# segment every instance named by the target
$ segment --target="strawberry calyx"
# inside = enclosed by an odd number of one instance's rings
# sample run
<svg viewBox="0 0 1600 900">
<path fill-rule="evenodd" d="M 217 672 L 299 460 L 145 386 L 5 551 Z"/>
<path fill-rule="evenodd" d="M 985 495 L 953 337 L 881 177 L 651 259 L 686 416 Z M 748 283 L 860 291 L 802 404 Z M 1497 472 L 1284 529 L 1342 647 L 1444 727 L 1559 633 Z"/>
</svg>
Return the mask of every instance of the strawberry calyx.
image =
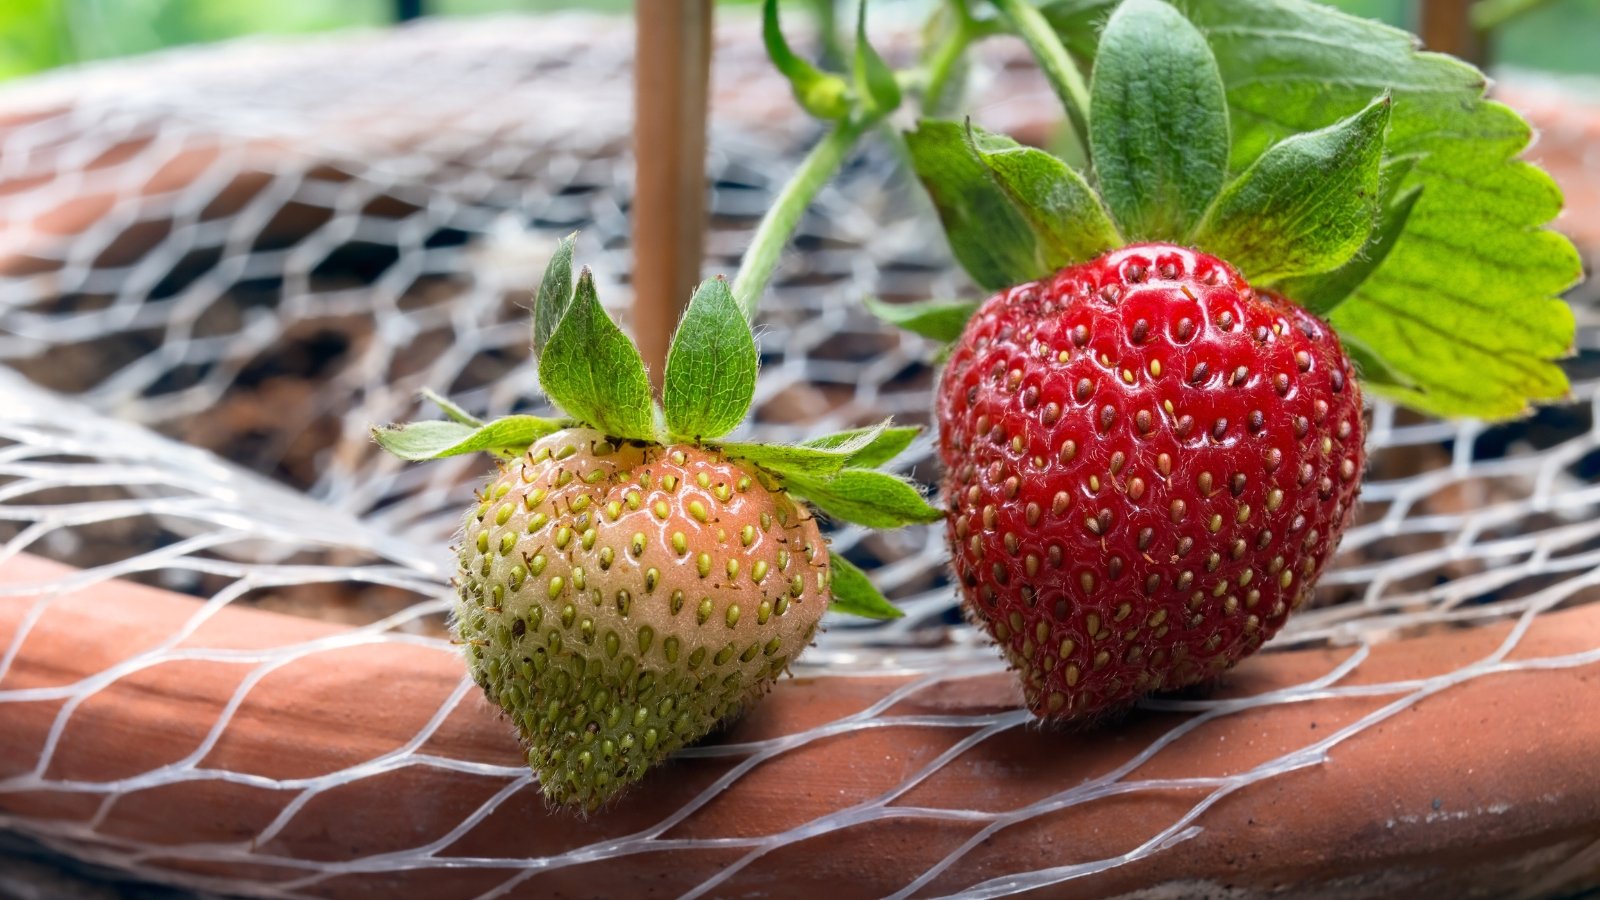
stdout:
<svg viewBox="0 0 1600 900">
<path fill-rule="evenodd" d="M 412 462 L 484 451 L 514 461 L 541 439 L 565 430 L 592 429 L 620 446 L 698 446 L 759 473 L 764 486 L 805 502 L 831 518 L 880 529 L 939 520 L 943 512 L 928 504 L 914 483 L 880 468 L 912 444 L 921 429 L 882 424 L 825 435 L 795 445 L 726 439 L 744 421 L 754 394 L 759 357 L 751 327 L 723 277 L 708 279 L 697 288 L 676 330 L 668 354 L 660 402 L 654 397 L 640 352 L 599 303 L 591 271 L 585 268 L 572 280 L 573 235 L 561 240 L 536 295 L 531 340 L 544 393 L 566 415 L 559 418 L 513 415 L 485 422 L 431 391 L 423 396 L 440 406 L 448 418 L 373 428 L 374 440 L 387 451 Z M 871 618 L 894 618 L 901 614 L 864 577 L 841 580 L 833 592 L 832 609 Z"/>
<path fill-rule="evenodd" d="M 991 292 L 1033 282 L 1133 242 L 1166 242 L 1228 260 L 1254 287 L 1277 292 L 1330 322 L 1345 343 L 1368 388 L 1428 413 L 1502 418 L 1566 393 L 1567 381 L 1555 361 L 1570 352 L 1574 317 L 1555 295 L 1576 280 L 1580 267 L 1569 241 L 1544 227 L 1559 207 L 1559 193 L 1533 165 L 1511 159 L 1527 143 L 1528 127 L 1511 111 L 1483 100 L 1483 75 L 1457 59 L 1418 52 L 1410 35 L 1304 0 L 1247 0 L 1225 4 L 1156 0 L 1063 0 L 1042 5 L 994 0 L 1005 26 L 1026 41 L 1066 108 L 1081 149 L 1081 166 L 963 122 L 924 118 L 905 135 L 911 163 L 936 208 L 955 257 L 979 286 Z M 947 342 L 977 304 L 927 300 L 917 305 L 871 304 L 887 321 Z M 1334 46 L 1363 46 L 1362 54 L 1333 53 Z M 1087 88 L 1075 61 L 1089 60 Z"/>
</svg>

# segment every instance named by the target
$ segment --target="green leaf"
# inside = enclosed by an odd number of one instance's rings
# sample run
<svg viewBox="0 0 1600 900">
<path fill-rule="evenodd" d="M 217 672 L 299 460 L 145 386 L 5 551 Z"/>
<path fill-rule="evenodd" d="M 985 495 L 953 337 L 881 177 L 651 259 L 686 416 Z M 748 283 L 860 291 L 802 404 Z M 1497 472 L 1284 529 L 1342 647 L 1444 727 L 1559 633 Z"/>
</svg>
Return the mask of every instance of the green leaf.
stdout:
<svg viewBox="0 0 1600 900">
<path fill-rule="evenodd" d="M 1223 190 L 1197 231 L 1193 243 L 1231 262 L 1252 282 L 1263 285 L 1282 278 L 1326 272 L 1345 264 L 1362 248 L 1372 230 L 1378 197 L 1384 133 L 1389 120 L 1391 101 L 1386 93 L 1356 114 L 1320 130 L 1290 136 L 1269 149 Z"/>
<path fill-rule="evenodd" d="M 961 123 L 922 119 L 915 130 L 904 135 L 913 167 L 936 207 L 953 254 L 973 280 L 985 289 L 996 290 L 1039 278 L 1052 271 L 1044 260 L 1045 252 L 1027 220 L 1015 208 L 1009 196 L 996 184 L 988 169 L 975 152 Z"/>
<path fill-rule="evenodd" d="M 1123 234 L 1132 240 L 1182 240 L 1193 230 L 1225 181 L 1229 148 L 1228 110 L 1218 66 L 1204 37 L 1180 12 L 1161 0 L 1127 0 L 1112 13 L 1101 38 L 1098 58 L 1091 75 L 1089 136 L 1094 169 L 1105 201 Z"/>
<path fill-rule="evenodd" d="M 830 551 L 830 586 L 831 600 L 829 606 L 831 611 L 872 619 L 885 620 L 899 618 L 905 614 L 886 599 L 861 569 L 837 553 Z"/>
<path fill-rule="evenodd" d="M 726 455 L 746 460 L 781 475 L 793 475 L 825 478 L 838 472 L 847 465 L 854 455 L 871 447 L 887 429 L 887 420 L 872 428 L 860 431 L 848 439 L 829 447 L 745 442 L 725 442 L 717 445 Z"/>
<path fill-rule="evenodd" d="M 1385 210 L 1378 227 L 1374 228 L 1365 245 L 1352 259 L 1339 268 L 1317 275 L 1290 279 L 1274 286 L 1283 294 L 1319 316 L 1326 317 L 1376 270 L 1388 256 L 1401 235 L 1422 190 L 1420 186 L 1412 189 Z"/>
<path fill-rule="evenodd" d="M 455 422 L 476 428 L 482 426 L 484 422 L 458 405 L 429 388 L 423 388 L 418 394 L 424 399 L 432 402 L 440 408 L 448 418 Z"/>
<path fill-rule="evenodd" d="M 383 449 L 400 458 L 411 461 L 428 460 L 479 452 L 515 455 L 523 452 L 538 439 L 568 427 L 564 422 L 525 415 L 512 415 L 475 428 L 458 422 L 435 420 L 388 426 L 372 429 L 373 438 Z"/>
<path fill-rule="evenodd" d="M 905 136 L 914 169 L 936 206 L 954 255 L 976 282 L 991 291 L 1042 278 L 1068 265 L 1085 260 L 1121 243 L 1107 216 L 1081 176 L 1046 152 L 1021 146 L 1011 139 L 952 122 L 925 120 Z"/>
<path fill-rule="evenodd" d="M 1346 336 L 1341 342 L 1347 356 L 1353 364 L 1363 384 L 1370 388 L 1376 388 L 1380 394 L 1393 390 L 1426 391 L 1413 380 L 1391 367 L 1359 339 Z"/>
<path fill-rule="evenodd" d="M 725 280 L 719 277 L 703 282 L 695 292 L 673 338 L 666 363 L 663 390 L 663 404 L 666 424 L 670 433 L 697 441 L 720 436 L 736 428 L 745 416 L 753 396 L 758 367 L 758 352 L 750 329 Z"/>
<path fill-rule="evenodd" d="M 842 119 L 850 113 L 849 87 L 841 77 L 820 70 L 793 52 L 783 35 L 779 18 L 777 0 L 765 0 L 763 15 L 763 39 L 769 56 L 778 70 L 788 80 L 798 104 L 813 116 L 826 120 Z"/>
<path fill-rule="evenodd" d="M 984 141 L 974 140 L 974 148 L 991 172 L 992 176 L 1044 246 L 1052 270 L 1091 259 L 1123 243 L 1097 195 L 1080 174 L 1056 157 L 1042 150 L 1019 146 L 991 135 Z"/>
<path fill-rule="evenodd" d="M 572 302 L 573 292 L 571 272 L 574 247 L 577 233 L 573 232 L 560 240 L 556 250 L 548 264 L 536 296 L 533 315 L 533 331 L 532 346 L 535 356 L 540 355 Z"/>
<path fill-rule="evenodd" d="M 585 266 L 580 275 L 571 306 L 550 339 L 539 367 L 540 382 L 547 395 L 572 417 L 616 437 L 645 440 L 655 438 L 654 404 L 645 366 L 635 346 L 607 315 L 596 295 L 591 272 Z"/>
<path fill-rule="evenodd" d="M 867 1 L 861 0 L 858 9 L 854 62 L 854 74 L 858 92 L 868 103 L 870 113 L 878 115 L 887 114 L 897 108 L 902 100 L 901 91 L 894 73 L 869 42 L 866 31 L 866 19 Z"/>
<path fill-rule="evenodd" d="M 1573 313 L 1557 296 L 1577 280 L 1582 268 L 1570 241 L 1544 227 L 1561 209 L 1561 193 L 1543 171 L 1515 159 L 1531 139 L 1529 126 L 1507 108 L 1483 98 L 1485 78 L 1471 66 L 1444 55 L 1417 51 L 1414 37 L 1402 31 L 1303 0 L 1185 0 L 1180 4 L 1208 37 L 1227 88 L 1233 137 L 1230 166 L 1240 171 L 1271 145 L 1294 133 L 1320 128 L 1362 109 L 1376 92 L 1390 90 L 1394 99 L 1386 150 L 1391 158 L 1416 160 L 1395 189 L 1423 188 L 1403 231 L 1385 258 L 1329 317 L 1344 338 L 1355 338 L 1418 388 L 1379 391 L 1416 408 L 1438 414 L 1496 418 L 1517 415 L 1532 401 L 1562 397 L 1569 385 L 1554 360 L 1570 352 L 1574 331 Z M 1103 19 L 1114 0 L 1065 0 L 1044 10 L 1074 52 L 1089 58 L 1095 52 L 1093 23 Z"/>
<path fill-rule="evenodd" d="M 871 296 L 864 298 L 865 307 L 876 317 L 890 324 L 937 341 L 952 341 L 959 338 L 968 320 L 980 305 L 980 301 L 962 301 L 928 300 L 905 303 L 890 303 Z"/>
<path fill-rule="evenodd" d="M 943 512 L 927 503 L 917 488 L 908 481 L 885 472 L 862 468 L 845 468 L 827 480 L 791 474 L 784 478 L 787 489 L 806 500 L 833 518 L 874 528 L 887 529 L 915 523 L 930 523 L 943 519 Z"/>
<path fill-rule="evenodd" d="M 887 462 L 905 450 L 915 439 L 922 429 L 914 426 L 888 427 L 882 425 L 871 428 L 853 429 L 804 441 L 801 446 L 826 449 L 836 449 L 842 446 L 860 446 L 846 458 L 845 465 L 853 467 L 874 468 Z M 871 438 L 864 446 L 858 443 L 865 437 Z"/>
</svg>

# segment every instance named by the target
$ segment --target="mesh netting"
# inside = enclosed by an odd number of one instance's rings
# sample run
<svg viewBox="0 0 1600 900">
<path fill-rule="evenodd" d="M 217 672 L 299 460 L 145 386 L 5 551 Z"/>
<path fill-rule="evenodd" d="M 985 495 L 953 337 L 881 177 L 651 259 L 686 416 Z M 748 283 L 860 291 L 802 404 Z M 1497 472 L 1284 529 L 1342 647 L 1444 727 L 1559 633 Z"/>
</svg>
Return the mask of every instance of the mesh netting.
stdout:
<svg viewBox="0 0 1600 900">
<path fill-rule="evenodd" d="M 525 346 L 527 293 L 559 235 L 581 226 L 578 257 L 598 273 L 602 298 L 624 319 L 628 291 L 628 45 L 617 23 L 545 18 L 535 22 L 433 25 L 377 36 L 293 45 L 249 44 L 61 75 L 0 95 L 0 557 L 0 610 L 17 629 L 0 654 L 0 721 L 29 704 L 56 704 L 52 728 L 32 767 L 0 776 L 0 798 L 73 795 L 89 812 L 77 818 L 0 812 L 0 824 L 66 854 L 160 881 L 232 893 L 303 897 L 357 873 L 484 869 L 490 895 L 536 887 L 549 872 L 626 856 L 720 851 L 721 865 L 686 889 L 703 896 L 792 843 L 888 818 L 917 817 L 969 825 L 971 834 L 901 890 L 997 897 L 1122 865 L 1197 835 L 1207 808 L 1232 791 L 1321 762 L 1332 748 L 1429 696 L 1496 672 L 1600 663 L 1600 648 L 1552 657 L 1512 653 L 1537 615 L 1594 598 L 1600 582 L 1600 348 L 1592 306 L 1577 297 L 1581 328 L 1572 399 L 1510 426 L 1434 422 L 1380 405 L 1373 410 L 1364 505 L 1317 597 L 1265 652 L 1318 644 L 1350 648 L 1337 666 L 1300 685 L 1225 699 L 1151 699 L 1148 708 L 1189 712 L 1113 771 L 1052 786 L 1042 799 L 1002 811 L 914 803 L 907 796 L 963 754 L 1028 723 L 1015 708 L 979 715 L 902 714 L 906 700 L 1000 671 L 994 652 L 959 619 L 936 530 L 833 531 L 834 548 L 865 567 L 908 615 L 885 626 L 833 621 L 797 672 L 910 674 L 860 710 L 754 743 L 712 742 L 679 755 L 728 763 L 660 821 L 549 853 L 471 854 L 459 844 L 507 806 L 538 804 L 512 742 L 490 759 L 434 753 L 428 743 L 456 715 L 490 715 L 464 678 L 401 747 L 312 777 L 270 778 L 212 764 L 239 714 L 293 667 L 352 649 L 392 643 L 454 660 L 444 624 L 453 561 L 445 548 L 482 459 L 404 466 L 373 451 L 368 424 L 437 415 L 414 400 L 428 386 L 484 416 L 541 409 Z M 888 153 L 869 148 L 820 196 L 764 308 L 754 432 L 778 440 L 882 419 L 926 424 L 935 348 L 874 323 L 857 298 L 951 296 L 967 289 Z M 888 727 L 945 729 L 959 738 L 890 788 L 772 833 L 675 836 L 726 788 L 770 762 L 837 735 Z M 724 39 L 718 51 L 708 272 L 731 272 L 750 230 L 812 137 L 750 43 Z M 111 687 L 177 661 L 232 666 L 236 683 L 193 751 L 158 767 L 90 780 L 57 772 L 77 710 Z M 6 680 L 33 631 L 62 598 L 114 579 L 137 581 L 199 600 L 162 640 L 88 677 L 22 688 Z M 282 842 L 320 797 L 415 768 L 472 774 L 491 786 L 443 832 L 403 847 L 330 858 L 290 854 Z M 1103 797 L 1177 787 L 1198 798 L 1131 851 L 1066 867 L 951 880 L 969 854 L 1003 830 Z M 1140 766 L 1207 722 L 1272 705 L 1368 697 L 1381 702 L 1344 727 L 1311 733 L 1289 752 L 1231 775 L 1173 781 L 1137 777 Z M 194 781 L 246 786 L 282 798 L 250 835 L 174 847 L 108 827 L 127 797 Z M 1376 641 L 1509 619 L 1517 624 L 1477 662 L 1430 678 L 1352 682 Z M 351 624 L 304 640 L 246 649 L 206 644 L 207 622 L 240 605 Z M 999 118 L 1042 91 L 1016 88 L 998 56 L 980 77 L 979 114 Z M 921 439 L 901 469 L 933 482 L 931 442 Z M 18 566 L 43 556 L 71 569 Z"/>
</svg>

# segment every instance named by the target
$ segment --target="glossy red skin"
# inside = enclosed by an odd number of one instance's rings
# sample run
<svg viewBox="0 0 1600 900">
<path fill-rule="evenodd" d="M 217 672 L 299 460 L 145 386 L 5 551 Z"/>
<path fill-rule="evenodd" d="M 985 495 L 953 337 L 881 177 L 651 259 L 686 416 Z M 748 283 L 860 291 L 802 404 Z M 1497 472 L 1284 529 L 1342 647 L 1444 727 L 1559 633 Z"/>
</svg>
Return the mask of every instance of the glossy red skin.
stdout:
<svg viewBox="0 0 1600 900">
<path fill-rule="evenodd" d="M 1305 601 L 1352 515 L 1364 462 L 1362 404 L 1354 374 L 1333 331 L 1310 313 L 1274 294 L 1255 291 L 1223 260 L 1169 244 L 1128 246 L 1042 281 L 1014 287 L 989 299 L 970 320 L 942 375 L 938 400 L 948 537 L 967 613 L 989 631 L 1021 674 L 1029 707 L 1040 717 L 1083 720 L 1127 705 L 1146 693 L 1200 683 L 1255 651 Z"/>
</svg>

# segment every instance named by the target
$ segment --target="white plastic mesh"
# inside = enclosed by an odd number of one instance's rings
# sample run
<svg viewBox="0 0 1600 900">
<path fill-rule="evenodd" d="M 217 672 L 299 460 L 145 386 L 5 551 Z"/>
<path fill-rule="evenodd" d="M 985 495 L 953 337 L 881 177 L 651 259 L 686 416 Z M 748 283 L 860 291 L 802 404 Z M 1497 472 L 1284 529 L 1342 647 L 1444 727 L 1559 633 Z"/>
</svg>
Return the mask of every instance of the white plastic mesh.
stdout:
<svg viewBox="0 0 1600 900">
<path fill-rule="evenodd" d="M 1578 297 L 1581 333 L 1572 400 L 1511 426 L 1426 421 L 1381 405 L 1373 411 L 1364 509 L 1318 595 L 1267 650 L 1326 643 L 1355 648 L 1336 669 L 1294 688 L 1232 700 L 1149 700 L 1148 707 L 1196 712 L 1114 771 L 1003 812 L 907 805 L 902 798 L 964 752 L 1028 722 L 1024 712 L 908 717 L 891 711 L 904 698 L 1001 669 L 993 652 L 958 619 L 936 530 L 835 531 L 834 547 L 866 566 L 909 615 L 887 626 L 835 622 L 801 664 L 803 672 L 918 672 L 918 676 L 864 711 L 770 741 L 694 747 L 681 755 L 738 761 L 691 802 L 649 828 L 549 855 L 474 857 L 450 849 L 506 803 L 532 803 L 522 767 L 432 755 L 424 744 L 460 706 L 482 703 L 465 679 L 403 748 L 322 776 L 277 780 L 205 766 L 239 706 L 273 673 L 313 656 L 385 641 L 455 654 L 443 630 L 452 560 L 444 548 L 481 459 L 403 466 L 372 451 L 367 424 L 436 414 L 413 401 L 427 385 L 488 416 L 538 407 L 522 304 L 557 236 L 581 225 L 579 258 L 598 272 L 605 302 L 627 308 L 628 47 L 619 26 L 578 18 L 410 28 L 394 34 L 293 45 L 249 44 L 69 74 L 0 94 L 0 414 L 0 564 L 26 552 L 72 564 L 74 573 L 44 582 L 0 579 L 0 604 L 21 610 L 22 627 L 0 651 L 0 723 L 12 705 L 65 700 L 34 769 L 0 778 L 0 797 L 49 791 L 95 798 L 98 813 L 78 823 L 0 813 L 0 825 L 70 855 L 162 882 L 240 894 L 304 896 L 350 873 L 476 868 L 505 871 L 488 894 L 512 893 L 561 868 L 654 851 L 742 850 L 745 854 L 689 892 L 701 896 L 790 843 L 871 821 L 910 817 L 966 823 L 978 830 L 900 893 L 914 895 L 1003 829 L 1108 795 L 1184 787 L 1202 799 L 1126 855 L 965 885 L 963 896 L 997 897 L 1118 866 L 1194 836 L 1201 812 L 1232 791 L 1321 761 L 1334 746 L 1428 696 L 1494 672 L 1594 664 L 1600 652 L 1507 659 L 1536 615 L 1593 598 L 1600 583 L 1600 347 L 1591 306 Z M 778 439 L 882 418 L 926 423 L 933 348 L 883 329 L 859 310 L 859 296 L 952 296 L 964 286 L 886 153 L 871 151 L 821 196 L 764 311 L 756 431 Z M 796 827 L 753 836 L 667 837 L 729 784 L 805 745 L 856 730 L 899 726 L 952 729 L 962 739 L 892 789 Z M 247 670 L 232 699 L 194 753 L 169 765 L 102 781 L 53 776 L 52 759 L 76 709 L 110 685 L 178 659 L 223 662 Z M 718 59 L 710 272 L 733 270 L 742 241 L 809 139 L 751 44 L 724 41 Z M 503 784 L 447 833 L 401 850 L 330 861 L 292 857 L 267 849 L 321 794 L 414 766 L 473 773 Z M 63 593 L 117 577 L 151 583 L 204 601 L 170 639 L 91 677 L 55 688 L 9 688 L 5 678 L 34 626 Z M 1133 777 L 1138 766 L 1205 722 L 1265 706 L 1353 696 L 1384 698 L 1385 706 L 1238 775 L 1174 783 Z M 122 798 L 152 788 L 210 779 L 279 790 L 293 799 L 249 840 L 160 847 L 100 828 Z M 1411 682 L 1346 684 L 1374 642 L 1427 629 L 1508 619 L 1518 624 L 1496 651 L 1459 670 Z M 244 603 L 358 624 L 317 641 L 243 651 L 192 639 L 224 606 Z M 931 445 L 923 439 L 906 468 L 932 481 Z M 179 871 L 187 863 L 241 873 L 274 866 L 275 878 Z"/>
</svg>

